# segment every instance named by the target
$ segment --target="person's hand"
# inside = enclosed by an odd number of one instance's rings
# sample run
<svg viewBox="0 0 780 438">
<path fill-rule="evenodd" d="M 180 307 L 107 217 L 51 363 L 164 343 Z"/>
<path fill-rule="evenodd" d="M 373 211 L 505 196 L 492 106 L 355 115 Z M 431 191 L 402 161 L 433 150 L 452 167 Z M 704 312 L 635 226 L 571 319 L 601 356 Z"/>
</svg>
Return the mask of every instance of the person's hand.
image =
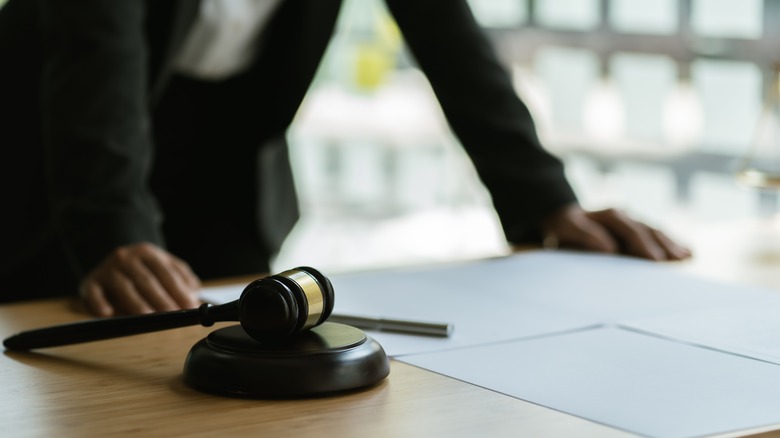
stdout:
<svg viewBox="0 0 780 438">
<path fill-rule="evenodd" d="M 121 314 L 143 314 L 158 311 L 170 311 L 197 307 L 199 303 L 197 296 L 200 285 L 200 280 L 185 262 L 151 243 L 138 243 L 117 248 L 110 254 L 83 279 L 80 285 L 80 294 L 90 312 L 101 317 L 106 317 Z"/>
<path fill-rule="evenodd" d="M 681 260 L 691 257 L 691 251 L 675 242 L 664 233 L 643 223 L 631 218 L 619 210 L 611 209 L 596 211 L 586 211 L 576 205 L 569 205 L 557 211 L 545 219 L 542 224 L 542 230 L 545 237 L 545 246 L 568 247 L 608 253 L 620 253 L 653 260 Z"/>
</svg>

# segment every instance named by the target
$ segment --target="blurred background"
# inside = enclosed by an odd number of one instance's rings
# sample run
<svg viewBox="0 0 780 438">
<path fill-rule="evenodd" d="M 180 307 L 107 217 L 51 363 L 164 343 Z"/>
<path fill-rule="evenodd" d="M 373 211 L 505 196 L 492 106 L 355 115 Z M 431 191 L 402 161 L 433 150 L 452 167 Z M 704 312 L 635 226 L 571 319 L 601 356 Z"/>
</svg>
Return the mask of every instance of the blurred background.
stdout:
<svg viewBox="0 0 780 438">
<path fill-rule="evenodd" d="M 777 192 L 740 186 L 734 175 L 754 140 L 765 97 L 776 76 L 780 7 L 779 0 L 468 0 L 471 7 L 512 76 L 517 92 L 532 110 L 545 146 L 564 160 L 569 177 L 586 209 L 618 207 L 684 241 L 707 225 L 773 217 L 777 209 Z M 488 195 L 446 123 L 427 82 L 417 68 L 382 0 L 346 0 L 337 32 L 315 82 L 289 134 L 303 217 L 274 263 L 280 268 L 306 262 L 331 272 L 482 257 L 508 252 Z"/>
<path fill-rule="evenodd" d="M 779 120 L 777 108 L 765 106 L 765 98 L 776 80 L 780 37 L 780 0 L 467 0 L 479 22 L 484 28 L 513 79 L 516 91 L 530 108 L 545 146 L 565 161 L 568 176 L 586 209 L 617 207 L 687 243 L 699 238 L 718 245 L 734 231 L 723 232 L 722 224 L 749 224 L 751 238 L 773 248 L 758 255 L 780 266 L 780 226 L 774 221 L 778 208 L 777 190 L 740 185 L 734 176 L 761 136 L 773 149 Z M 272 265 L 274 271 L 305 263 L 331 272 L 467 259 L 504 254 L 509 252 L 488 195 L 445 120 L 424 76 L 417 68 L 382 0 L 345 0 L 337 29 L 324 61 L 288 135 L 303 216 Z M 754 225 L 768 223 L 770 228 L 756 234 Z"/>
</svg>

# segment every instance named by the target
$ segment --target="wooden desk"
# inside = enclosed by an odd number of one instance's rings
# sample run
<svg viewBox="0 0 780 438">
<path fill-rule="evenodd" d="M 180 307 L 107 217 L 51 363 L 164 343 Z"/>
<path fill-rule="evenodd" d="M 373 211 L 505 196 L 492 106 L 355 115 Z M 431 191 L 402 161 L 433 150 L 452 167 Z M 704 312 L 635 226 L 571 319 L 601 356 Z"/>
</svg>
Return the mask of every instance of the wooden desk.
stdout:
<svg viewBox="0 0 780 438">
<path fill-rule="evenodd" d="M 236 399 L 204 394 L 185 386 L 181 378 L 183 362 L 192 345 L 214 328 L 190 327 L 111 340 L 41 350 L 33 353 L 5 352 L 0 360 L 0 436 L 4 437 L 167 436 L 360 437 L 465 436 L 507 437 L 544 435 L 609 437 L 628 435 L 619 431 L 397 362 L 392 363 L 390 376 L 377 386 L 365 390 L 332 397 L 301 400 L 258 400 Z M 71 301 L 60 299 L 0 306 L 0 335 L 4 338 L 21 330 L 87 318 Z"/>
<path fill-rule="evenodd" d="M 202 393 L 185 386 L 181 378 L 184 360 L 191 346 L 215 328 L 191 327 L 117 339 L 42 350 L 34 353 L 5 352 L 0 359 L 0 436 L 4 437 L 169 436 L 418 437 L 472 437 L 561 436 L 626 437 L 627 433 L 503 395 L 398 362 L 391 362 L 391 375 L 376 387 L 332 397 L 298 400 L 254 400 L 227 398 Z M 89 318 L 71 300 L 59 299 L 0 306 L 0 335 L 4 338 L 22 330 Z M 708 255 L 705 263 L 689 262 L 681 267 L 706 275 L 709 266 L 719 270 Z M 779 437 L 777 432 L 761 435 Z"/>
</svg>

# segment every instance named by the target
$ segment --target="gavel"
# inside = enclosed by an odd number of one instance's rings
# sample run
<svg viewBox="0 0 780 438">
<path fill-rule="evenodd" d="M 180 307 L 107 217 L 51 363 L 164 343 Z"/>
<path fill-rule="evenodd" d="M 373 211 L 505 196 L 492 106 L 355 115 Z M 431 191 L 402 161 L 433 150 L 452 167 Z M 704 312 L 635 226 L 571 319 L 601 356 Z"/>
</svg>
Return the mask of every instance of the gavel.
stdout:
<svg viewBox="0 0 780 438">
<path fill-rule="evenodd" d="M 197 308 L 144 315 L 112 317 L 59 325 L 21 332 L 4 340 L 3 345 L 10 350 L 23 351 L 106 339 L 195 325 L 210 326 L 216 322 L 239 321 L 242 328 L 250 337 L 261 343 L 279 342 L 301 332 L 312 328 L 328 320 L 334 305 L 334 292 L 331 282 L 321 273 L 312 267 L 298 267 L 277 274 L 255 280 L 246 286 L 237 300 L 220 305 L 203 304 Z"/>
</svg>

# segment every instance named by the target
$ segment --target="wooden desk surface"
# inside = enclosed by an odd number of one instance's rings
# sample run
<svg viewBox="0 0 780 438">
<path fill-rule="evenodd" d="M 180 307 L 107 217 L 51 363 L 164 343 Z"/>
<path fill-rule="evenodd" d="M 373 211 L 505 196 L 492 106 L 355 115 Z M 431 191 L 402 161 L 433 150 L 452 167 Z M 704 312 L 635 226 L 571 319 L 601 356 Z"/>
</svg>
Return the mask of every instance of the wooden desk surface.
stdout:
<svg viewBox="0 0 780 438">
<path fill-rule="evenodd" d="M 331 397 L 297 400 L 257 400 L 229 398 L 205 394 L 187 387 L 182 381 L 182 367 L 189 348 L 215 328 L 190 327 L 117 339 L 42 350 L 34 353 L 5 352 L 0 360 L 0 437 L 33 436 L 81 437 L 88 436 L 231 436 L 402 437 L 413 436 L 440 437 L 592 436 L 596 437 L 631 436 L 626 433 L 401 363 L 391 362 L 391 375 L 375 387 Z M 751 282 L 780 289 L 780 256 L 757 267 L 764 275 L 745 269 L 732 269 L 724 273 L 723 266 L 734 266 L 734 256 L 718 260 L 713 254 L 730 254 L 722 243 L 714 242 L 711 232 L 703 234 L 702 245 L 693 244 L 694 250 L 706 251 L 698 258 L 682 264 L 682 269 L 725 280 Z M 85 319 L 87 315 L 72 301 L 59 299 L 0 306 L 0 335 L 4 338 L 22 330 Z M 750 257 L 739 256 L 738 266 L 757 266 Z M 761 437 L 780 437 L 779 432 L 769 432 Z"/>
<path fill-rule="evenodd" d="M 98 436 L 302 436 L 331 437 L 482 436 L 627 436 L 619 431 L 397 362 L 392 362 L 390 376 L 377 386 L 364 390 L 331 397 L 299 400 L 256 400 L 228 398 L 201 393 L 186 386 L 181 378 L 184 359 L 192 345 L 214 328 L 190 327 L 123 338 L 41 350 L 33 353 L 4 352 L 0 366 L 0 436 L 73 437 Z M 22 330 L 88 318 L 73 302 L 62 299 L 0 306 L 0 334 L 3 338 Z"/>
</svg>

